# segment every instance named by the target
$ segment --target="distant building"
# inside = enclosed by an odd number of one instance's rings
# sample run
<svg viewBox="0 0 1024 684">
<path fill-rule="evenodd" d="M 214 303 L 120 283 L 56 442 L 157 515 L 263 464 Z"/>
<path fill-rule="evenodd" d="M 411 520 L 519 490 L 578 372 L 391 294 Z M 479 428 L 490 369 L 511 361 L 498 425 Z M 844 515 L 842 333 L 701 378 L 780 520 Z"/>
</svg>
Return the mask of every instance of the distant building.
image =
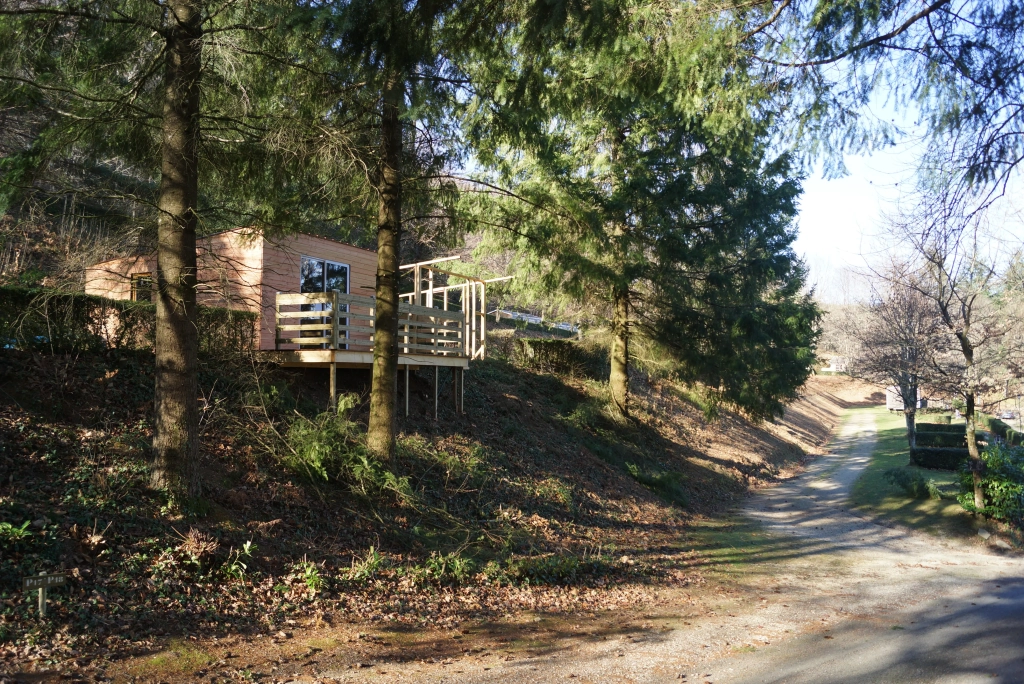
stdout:
<svg viewBox="0 0 1024 684">
<path fill-rule="evenodd" d="M 889 411 L 904 411 L 904 401 L 900 394 L 899 388 L 895 386 L 890 386 L 886 388 L 886 406 Z M 916 408 L 920 409 L 928 407 L 928 399 L 923 397 L 922 398 L 920 386 L 917 391 L 918 398 Z"/>
<path fill-rule="evenodd" d="M 848 358 L 840 356 L 835 356 L 828 359 L 829 365 L 821 370 L 825 372 L 840 373 L 844 373 L 848 372 L 849 367 Z"/>
</svg>

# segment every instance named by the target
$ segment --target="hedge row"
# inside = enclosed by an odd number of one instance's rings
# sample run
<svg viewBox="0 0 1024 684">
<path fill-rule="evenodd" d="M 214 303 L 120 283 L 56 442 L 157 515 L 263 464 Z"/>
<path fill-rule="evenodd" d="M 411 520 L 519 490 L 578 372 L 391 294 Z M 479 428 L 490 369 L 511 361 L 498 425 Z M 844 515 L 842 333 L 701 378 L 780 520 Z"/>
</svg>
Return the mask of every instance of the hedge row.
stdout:
<svg viewBox="0 0 1024 684">
<path fill-rule="evenodd" d="M 916 424 L 916 431 L 919 433 L 936 433 L 965 434 L 966 426 L 962 424 L 925 423 L 920 422 Z"/>
<path fill-rule="evenodd" d="M 109 349 L 144 349 L 152 347 L 155 337 L 155 307 L 152 303 L 110 299 L 81 293 L 68 293 L 36 288 L 0 287 L 0 346 L 7 349 L 33 350 L 63 353 Z M 247 350 L 253 348 L 258 314 L 250 312 L 199 306 L 197 323 L 200 350 L 207 353 Z"/>
<path fill-rule="evenodd" d="M 947 432 L 918 432 L 916 436 L 916 445 L 920 447 L 945 447 L 966 448 L 967 444 L 965 430 L 961 430 L 959 434 Z M 981 440 L 976 438 L 976 442 Z"/>
<path fill-rule="evenodd" d="M 924 468 L 946 470 L 957 470 L 969 459 L 969 451 L 965 448 L 937 447 L 919 447 L 910 449 L 910 464 Z"/>
<path fill-rule="evenodd" d="M 1001 438 L 1008 444 L 1017 446 L 1021 444 L 1024 439 L 1023 435 L 1002 420 L 986 415 L 988 414 L 978 413 L 979 423 L 983 425 L 987 430 L 997 435 Z"/>
</svg>

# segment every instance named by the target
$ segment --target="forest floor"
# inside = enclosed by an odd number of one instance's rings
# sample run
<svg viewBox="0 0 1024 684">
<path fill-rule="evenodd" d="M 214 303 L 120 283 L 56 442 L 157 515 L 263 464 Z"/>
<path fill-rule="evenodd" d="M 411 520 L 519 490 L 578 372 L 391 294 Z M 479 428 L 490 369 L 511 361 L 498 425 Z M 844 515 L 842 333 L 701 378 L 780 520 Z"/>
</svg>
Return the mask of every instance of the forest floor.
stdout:
<svg viewBox="0 0 1024 684">
<path fill-rule="evenodd" d="M 703 624 L 735 591 L 720 576 L 722 541 L 734 533 L 730 513 L 746 492 L 795 477 L 824 445 L 844 409 L 877 401 L 872 388 L 829 377 L 814 377 L 781 421 L 757 424 L 711 405 L 674 383 L 637 383 L 635 419 L 624 425 L 604 414 L 603 384 L 582 374 L 558 375 L 522 368 L 500 358 L 476 366 L 466 393 L 466 417 L 443 407 L 439 422 L 431 420 L 431 378 L 413 378 L 412 415 L 404 421 L 398 459 L 389 466 L 405 483 L 402 496 L 362 491 L 351 482 L 311 482 L 285 470 L 274 448 L 286 425 L 266 409 L 267 398 L 314 415 L 322 378 L 302 373 L 262 384 L 258 399 L 229 384 L 241 375 L 206 367 L 203 451 L 206 494 L 203 509 L 183 516 L 144 486 L 150 376 L 145 357 L 67 358 L 11 353 L 0 372 L 0 532 L 7 526 L 0 566 L 0 681 L 139 679 L 157 681 L 341 678 L 339 672 L 377 674 L 397 663 L 432 663 L 451 673 L 468 658 L 500 652 L 507 663 L 548 649 L 549 637 L 616 639 L 663 629 L 660 610 Z M 34 597 L 20 590 L 20 577 L 40 571 L 65 572 L 69 586 L 52 591 L 49 613 L 42 621 L 34 615 Z M 27 521 L 29 536 L 10 536 Z M 366 379 L 354 376 L 349 382 L 356 391 Z"/>
<path fill-rule="evenodd" d="M 157 655 L 123 661 L 110 669 L 115 678 L 170 679 L 201 663 L 203 673 L 263 681 L 543 682 L 569 680 L 584 682 L 702 682 L 706 684 L 904 682 L 1020 682 L 1024 677 L 1024 560 L 975 538 L 918 532 L 863 515 L 848 504 L 851 488 L 871 462 L 875 446 L 875 419 L 884 417 L 882 410 L 851 410 L 828 451 L 797 476 L 756 492 L 729 516 L 701 518 L 684 535 L 698 556 L 705 581 L 694 587 L 663 587 L 649 592 L 642 604 L 607 611 L 525 612 L 498 620 L 469 621 L 456 630 L 421 629 L 353 624 L 298 630 L 287 639 L 269 635 L 175 643 Z"/>
</svg>

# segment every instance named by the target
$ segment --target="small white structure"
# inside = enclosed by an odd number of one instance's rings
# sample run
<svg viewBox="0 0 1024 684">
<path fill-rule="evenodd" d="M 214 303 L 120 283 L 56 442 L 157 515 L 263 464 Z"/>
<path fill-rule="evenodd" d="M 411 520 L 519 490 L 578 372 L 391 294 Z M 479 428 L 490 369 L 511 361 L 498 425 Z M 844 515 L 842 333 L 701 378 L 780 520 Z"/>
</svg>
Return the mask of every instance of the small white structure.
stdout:
<svg viewBox="0 0 1024 684">
<path fill-rule="evenodd" d="M 833 357 L 829 358 L 829 365 L 822 370 L 826 372 L 839 373 L 847 373 L 849 366 L 847 357 L 837 356 Z"/>
<path fill-rule="evenodd" d="M 889 411 L 904 411 L 904 402 L 901 396 L 899 388 L 895 386 L 890 386 L 886 388 L 886 406 Z M 917 391 L 918 398 L 916 408 L 920 409 L 928 407 L 928 400 L 921 395 L 920 386 Z"/>
<path fill-rule="evenodd" d="M 503 318 L 507 319 L 524 321 L 530 324 L 540 325 L 544 323 L 543 317 L 523 312 L 499 309 L 496 309 L 487 313 L 495 315 L 495 321 L 499 321 Z M 580 329 L 571 323 L 563 322 L 559 323 L 549 323 L 550 327 L 561 330 L 575 333 Z"/>
</svg>

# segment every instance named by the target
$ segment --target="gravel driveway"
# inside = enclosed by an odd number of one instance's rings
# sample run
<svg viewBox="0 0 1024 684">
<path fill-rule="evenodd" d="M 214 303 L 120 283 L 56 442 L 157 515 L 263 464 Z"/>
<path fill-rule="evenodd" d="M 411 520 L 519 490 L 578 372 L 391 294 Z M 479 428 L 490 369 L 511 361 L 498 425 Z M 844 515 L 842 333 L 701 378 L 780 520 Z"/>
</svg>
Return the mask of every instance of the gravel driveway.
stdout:
<svg viewBox="0 0 1024 684">
<path fill-rule="evenodd" d="M 620 633 L 592 633 L 510 659 L 497 652 L 464 657 L 444 668 L 413 663 L 387 667 L 388 674 L 403 681 L 492 682 L 696 682 L 729 683 L 1024 682 L 1024 564 L 1018 556 L 1000 555 L 980 544 L 971 546 L 876 523 L 845 508 L 850 487 L 868 462 L 874 442 L 873 415 L 858 411 L 842 428 L 829 454 L 818 459 L 801 476 L 753 495 L 742 515 L 761 524 L 766 532 L 752 562 L 741 564 L 735 572 L 735 587 L 698 606 L 677 600 L 651 609 L 646 629 Z M 338 679 L 363 678 L 359 673 L 336 673 Z"/>
</svg>

